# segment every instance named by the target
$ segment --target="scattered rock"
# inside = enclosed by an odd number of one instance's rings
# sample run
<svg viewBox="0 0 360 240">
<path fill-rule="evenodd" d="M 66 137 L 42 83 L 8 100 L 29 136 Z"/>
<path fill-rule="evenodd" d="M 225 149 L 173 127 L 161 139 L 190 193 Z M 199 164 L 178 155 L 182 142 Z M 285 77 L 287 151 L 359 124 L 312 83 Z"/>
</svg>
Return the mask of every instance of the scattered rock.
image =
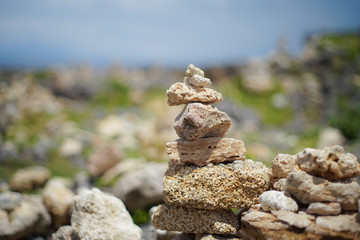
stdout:
<svg viewBox="0 0 360 240">
<path fill-rule="evenodd" d="M 80 172 L 76 174 L 74 181 L 73 189 L 76 194 L 78 194 L 83 190 L 87 190 L 92 188 L 93 187 L 93 183 L 92 185 L 91 181 L 90 177 L 88 173 L 84 171 L 80 171 Z"/>
<path fill-rule="evenodd" d="M 163 196 L 165 201 L 169 204 L 184 206 L 189 207 L 214 210 L 217 209 L 224 209 L 248 207 L 258 202 L 258 198 L 260 194 L 268 189 L 269 185 L 270 171 L 263 163 L 250 160 L 242 161 L 238 160 L 231 163 L 223 164 L 209 164 L 203 167 L 199 167 L 192 165 L 181 166 L 170 162 L 164 178 L 164 182 Z"/>
<path fill-rule="evenodd" d="M 51 222 L 51 219 L 44 205 L 41 197 L 37 196 L 23 195 L 22 200 L 19 205 L 15 207 L 12 211 L 8 212 L 0 210 L 0 239 L 6 239 L 10 240 L 15 239 L 20 239 L 29 236 L 33 234 L 42 234 L 46 233 Z"/>
<path fill-rule="evenodd" d="M 290 197 L 287 196 L 282 192 L 271 190 L 272 191 L 267 191 L 262 193 L 259 198 L 259 201 L 263 209 L 263 210 L 267 211 L 278 210 L 285 210 L 295 212 L 299 211 L 298 210 L 298 206 L 295 200 L 294 200 Z"/>
<path fill-rule="evenodd" d="M 211 104 L 219 102 L 223 99 L 221 94 L 214 90 L 209 88 L 195 88 L 188 85 L 184 83 L 179 83 L 179 82 L 174 84 L 168 89 L 166 93 L 168 97 L 168 105 L 171 106 L 179 105 L 194 102 L 200 102 L 208 104 Z"/>
<path fill-rule="evenodd" d="M 171 161 L 177 164 L 182 165 L 189 164 L 193 164 L 197 166 L 203 166 L 209 163 L 230 162 L 237 160 L 245 160 L 246 151 L 244 145 L 243 141 L 230 138 L 201 138 L 193 141 L 179 140 L 175 142 L 168 142 L 166 145 L 167 149 L 167 153 Z"/>
<path fill-rule="evenodd" d="M 80 240 L 77 236 L 73 230 L 71 226 L 61 226 L 56 232 L 52 234 L 51 238 L 53 239 L 51 240 Z"/>
<path fill-rule="evenodd" d="M 287 178 L 286 184 L 284 188 L 287 191 L 296 198 L 296 199 L 305 204 L 309 204 L 315 202 L 338 202 L 343 210 L 357 210 L 358 206 L 358 202 L 360 195 L 360 185 L 356 181 L 348 180 L 338 181 L 332 182 L 318 177 L 312 176 L 303 171 L 296 171 L 290 173 Z"/>
<path fill-rule="evenodd" d="M 114 115 L 108 115 L 102 119 L 97 122 L 96 127 L 96 131 L 101 135 L 108 138 L 111 138 L 119 136 L 124 133 L 124 121 L 120 116 Z"/>
<path fill-rule="evenodd" d="M 48 180 L 49 179 L 51 175 L 50 171 L 46 168 L 42 166 L 32 166 L 30 167 L 29 167 L 17 170 L 12 176 L 10 182 L 10 186 L 11 190 L 20 192 L 33 190 L 37 187 L 43 186 Z"/>
<path fill-rule="evenodd" d="M 2 192 L 0 195 L 0 209 L 1 209 L 8 212 L 12 211 L 17 207 L 18 207 L 22 200 L 22 196 L 20 193 L 7 191 L 8 192 Z"/>
<path fill-rule="evenodd" d="M 344 149 L 340 146 L 337 145 L 332 147 L 321 150 L 306 148 L 301 152 L 297 154 L 297 162 L 302 170 L 312 175 L 316 176 L 320 176 L 327 179 L 332 180 L 346 179 L 358 176 L 360 173 L 360 164 L 357 159 L 353 154 L 349 153 L 345 153 Z"/>
<path fill-rule="evenodd" d="M 59 149 L 60 154 L 65 157 L 77 156 L 81 154 L 83 148 L 83 144 L 80 141 L 73 138 L 68 138 L 64 140 Z"/>
<path fill-rule="evenodd" d="M 227 114 L 218 110 L 217 108 L 213 108 L 212 106 L 199 103 L 191 103 L 187 104 L 183 111 L 179 114 L 175 120 L 174 124 L 174 128 L 179 137 L 184 138 L 188 140 L 193 140 L 205 137 L 224 137 L 231 125 L 231 121 Z"/>
<path fill-rule="evenodd" d="M 71 225 L 75 233 L 82 239 L 111 239 L 134 240 L 141 240 L 141 229 L 135 225 L 121 200 L 113 196 L 106 194 L 95 188 L 91 190 L 83 190 L 79 195 L 75 196 L 75 207 L 71 217 Z"/>
<path fill-rule="evenodd" d="M 52 225 L 57 226 L 64 225 L 70 223 L 70 219 L 71 211 L 73 207 L 74 197 L 74 193 L 67 187 L 65 185 L 62 179 L 56 178 L 49 180 L 44 189 L 42 195 L 45 205 L 52 217 Z"/>
<path fill-rule="evenodd" d="M 330 147 L 336 145 L 342 145 L 345 143 L 345 139 L 340 130 L 338 129 L 329 127 L 324 129 L 320 132 L 318 141 L 317 148 L 322 149 L 326 147 Z"/>
<path fill-rule="evenodd" d="M 183 207 L 164 204 L 165 205 L 160 205 L 152 216 L 152 223 L 156 228 L 164 230 L 168 230 L 184 232 L 189 233 L 202 233 L 225 234 L 236 233 L 239 228 L 239 223 L 237 217 L 229 210 L 216 210 L 216 211 Z"/>
<path fill-rule="evenodd" d="M 288 224 L 297 228 L 303 229 L 311 225 L 312 222 L 304 215 L 302 215 L 292 212 L 284 210 L 280 210 L 274 211 L 274 210 L 270 212 L 280 220 L 285 222 Z"/>
<path fill-rule="evenodd" d="M 184 78 L 184 82 L 187 84 L 189 84 L 195 87 L 208 87 L 212 84 L 211 83 L 210 79 L 204 77 L 196 74 L 190 77 L 186 77 Z"/>
<path fill-rule="evenodd" d="M 272 164 L 272 178 L 278 179 L 279 178 L 286 178 L 289 173 L 293 171 L 300 170 L 296 162 L 296 155 L 283 154 L 279 154 L 273 159 Z"/>
<path fill-rule="evenodd" d="M 323 215 L 339 215 L 341 212 L 341 207 L 339 203 L 334 202 L 332 203 L 311 203 L 307 209 L 306 212 L 310 214 Z"/>
<path fill-rule="evenodd" d="M 165 172 L 167 168 L 167 163 L 160 163 L 150 162 L 145 164 L 137 170 L 127 173 L 119 178 L 117 182 L 114 187 L 114 192 L 115 196 L 119 197 L 124 203 L 129 211 L 133 211 L 138 208 L 144 208 L 158 204 L 162 202 L 162 187 L 163 189 L 162 181 Z"/>
<path fill-rule="evenodd" d="M 187 70 L 186 69 L 185 75 L 190 77 L 196 75 L 198 75 L 204 77 L 204 71 L 199 68 L 195 67 L 193 64 L 189 64 Z"/>
</svg>

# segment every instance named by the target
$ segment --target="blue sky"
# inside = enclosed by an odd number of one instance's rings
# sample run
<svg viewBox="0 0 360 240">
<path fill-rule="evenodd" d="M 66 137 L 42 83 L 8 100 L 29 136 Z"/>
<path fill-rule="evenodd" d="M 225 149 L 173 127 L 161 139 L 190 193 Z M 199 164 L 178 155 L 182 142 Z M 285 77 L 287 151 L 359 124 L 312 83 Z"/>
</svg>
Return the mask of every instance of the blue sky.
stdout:
<svg viewBox="0 0 360 240">
<path fill-rule="evenodd" d="M 95 66 L 105 66 L 110 63 L 119 61 L 128 66 L 142 66 L 154 63 L 181 68 L 189 63 L 201 66 L 236 62 L 251 57 L 265 55 L 275 48 L 279 36 L 285 36 L 288 41 L 288 48 L 293 54 L 297 54 L 303 45 L 306 34 L 321 31 L 336 31 L 360 29 L 360 1 L 354 0 L 341 1 L 329 0 L 242 0 L 175 0 L 171 1 L 161 0 L 117 0 L 41 0 L 25 1 L 1 0 L 0 5 L 0 66 L 38 67 L 59 64 L 89 63 Z"/>
</svg>

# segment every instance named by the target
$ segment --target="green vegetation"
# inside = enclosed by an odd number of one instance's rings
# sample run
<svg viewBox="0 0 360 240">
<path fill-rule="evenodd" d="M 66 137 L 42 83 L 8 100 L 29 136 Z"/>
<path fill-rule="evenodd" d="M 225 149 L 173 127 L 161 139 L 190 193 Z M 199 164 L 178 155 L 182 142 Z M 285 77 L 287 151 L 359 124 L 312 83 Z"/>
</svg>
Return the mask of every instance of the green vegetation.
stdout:
<svg viewBox="0 0 360 240">
<path fill-rule="evenodd" d="M 139 208 L 134 211 L 132 215 L 132 218 L 135 224 L 140 225 L 148 223 L 150 221 L 150 217 L 148 213 L 148 210 L 141 208 Z"/>
</svg>

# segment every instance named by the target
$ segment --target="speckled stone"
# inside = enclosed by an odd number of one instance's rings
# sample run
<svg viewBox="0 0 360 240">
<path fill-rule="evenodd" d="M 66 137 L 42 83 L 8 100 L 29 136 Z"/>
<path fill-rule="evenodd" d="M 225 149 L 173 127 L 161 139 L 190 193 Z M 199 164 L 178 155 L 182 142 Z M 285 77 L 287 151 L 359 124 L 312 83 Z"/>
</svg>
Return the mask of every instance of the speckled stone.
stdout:
<svg viewBox="0 0 360 240">
<path fill-rule="evenodd" d="M 231 162 L 237 160 L 245 160 L 246 152 L 245 147 L 243 141 L 230 138 L 201 138 L 193 141 L 179 140 L 172 142 L 168 142 L 166 145 L 168 155 L 171 161 L 179 165 L 192 164 L 199 166 L 203 166 L 210 163 Z"/>
<path fill-rule="evenodd" d="M 224 137 L 231 125 L 231 121 L 228 115 L 211 106 L 200 103 L 189 103 L 177 117 L 173 125 L 174 128 L 179 137 L 188 140 L 193 140 L 206 137 Z"/>
<path fill-rule="evenodd" d="M 224 209 L 248 207 L 258 202 L 258 196 L 268 189 L 269 185 L 270 171 L 263 163 L 250 160 L 242 161 L 238 160 L 231 163 L 223 164 L 209 164 L 203 167 L 199 167 L 192 165 L 188 165 L 182 166 L 169 162 L 169 167 L 165 175 L 164 180 L 163 199 L 169 204 L 197 208 L 214 210 L 219 209 Z"/>
<path fill-rule="evenodd" d="M 165 204 L 161 205 L 157 208 L 152 216 L 152 223 L 154 227 L 160 229 L 170 231 L 177 231 L 189 233 L 200 233 L 223 234 L 227 234 L 236 233 L 239 229 L 239 222 L 236 216 L 229 210 L 218 210 L 216 211 L 200 209 L 188 208 L 182 207 Z"/>
<path fill-rule="evenodd" d="M 211 104 L 216 103 L 222 101 L 223 98 L 221 94 L 214 90 L 210 88 L 206 88 L 192 87 L 191 86 L 184 83 L 182 83 L 178 82 L 170 86 L 166 93 L 168 97 L 168 101 L 167 102 L 169 106 L 173 106 L 177 105 L 186 104 L 192 102 L 200 102 L 208 104 Z"/>
</svg>

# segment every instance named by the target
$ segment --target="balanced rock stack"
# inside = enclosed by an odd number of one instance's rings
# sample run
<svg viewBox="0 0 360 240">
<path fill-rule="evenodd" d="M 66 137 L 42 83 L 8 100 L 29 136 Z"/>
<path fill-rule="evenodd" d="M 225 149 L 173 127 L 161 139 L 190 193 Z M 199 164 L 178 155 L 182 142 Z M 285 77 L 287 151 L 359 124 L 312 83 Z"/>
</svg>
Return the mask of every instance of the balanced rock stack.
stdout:
<svg viewBox="0 0 360 240">
<path fill-rule="evenodd" d="M 168 154 L 170 161 L 163 182 L 163 196 L 165 204 L 158 206 L 152 216 L 152 223 L 158 229 L 188 233 L 231 234 L 236 233 L 240 227 L 239 219 L 232 213 L 231 208 L 248 208 L 252 205 L 258 203 L 258 196 L 268 189 L 270 180 L 270 170 L 261 163 L 245 159 L 246 150 L 243 141 L 224 137 L 231 125 L 230 116 L 210 105 L 222 101 L 222 95 L 209 87 L 211 83 L 210 79 L 204 77 L 204 72 L 190 63 L 185 74 L 184 83 L 174 83 L 167 92 L 169 106 L 186 104 L 183 110 L 177 117 L 173 125 L 180 139 L 166 144 Z"/>
<path fill-rule="evenodd" d="M 280 154 L 272 161 L 272 177 L 276 191 L 272 190 L 263 193 L 259 199 L 261 205 L 255 205 L 247 212 L 243 213 L 241 220 L 241 234 L 248 239 L 360 239 L 359 206 L 360 186 L 354 177 L 360 175 L 360 165 L 356 157 L 350 153 L 346 153 L 341 146 L 333 146 L 322 150 L 306 148 L 296 155 Z"/>
</svg>

